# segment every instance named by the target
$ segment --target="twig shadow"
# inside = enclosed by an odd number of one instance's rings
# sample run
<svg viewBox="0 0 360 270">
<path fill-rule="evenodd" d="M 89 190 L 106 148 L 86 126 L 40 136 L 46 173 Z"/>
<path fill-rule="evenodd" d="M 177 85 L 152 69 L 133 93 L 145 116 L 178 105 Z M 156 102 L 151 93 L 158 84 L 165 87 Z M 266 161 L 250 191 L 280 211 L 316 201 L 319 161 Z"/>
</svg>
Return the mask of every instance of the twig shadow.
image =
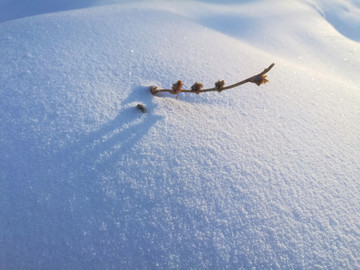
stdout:
<svg viewBox="0 0 360 270">
<path fill-rule="evenodd" d="M 153 114 L 154 105 L 152 102 L 152 97 L 148 87 L 136 86 L 127 98 L 121 102 L 122 108 L 116 117 L 104 124 L 97 130 L 88 134 L 80 136 L 76 141 L 59 154 L 60 165 L 64 171 L 70 168 L 76 168 L 76 173 L 78 178 L 91 177 L 100 174 L 105 169 L 114 166 L 122 155 L 131 151 L 134 147 L 162 117 L 158 115 Z M 138 103 L 143 104 L 148 108 L 145 113 L 141 112 L 137 107 Z"/>
</svg>

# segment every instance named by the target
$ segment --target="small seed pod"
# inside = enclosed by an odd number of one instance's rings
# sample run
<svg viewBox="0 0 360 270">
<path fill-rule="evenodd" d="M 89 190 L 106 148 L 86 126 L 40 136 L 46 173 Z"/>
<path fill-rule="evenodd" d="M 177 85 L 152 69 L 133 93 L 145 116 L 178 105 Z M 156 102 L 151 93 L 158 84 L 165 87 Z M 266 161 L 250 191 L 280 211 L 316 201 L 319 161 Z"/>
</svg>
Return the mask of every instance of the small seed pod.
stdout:
<svg viewBox="0 0 360 270">
<path fill-rule="evenodd" d="M 191 91 L 192 91 L 196 93 L 196 94 L 200 94 L 200 91 L 203 86 L 203 84 L 196 82 L 193 86 L 192 84 Z"/>
<path fill-rule="evenodd" d="M 215 83 L 215 87 L 219 93 L 220 92 L 223 90 L 225 83 L 225 81 L 223 80 L 219 80 Z"/>
<path fill-rule="evenodd" d="M 143 113 L 147 112 L 146 111 L 146 109 L 145 105 L 141 104 L 137 104 L 136 108 L 137 106 L 137 110 L 138 109 Z"/>
</svg>

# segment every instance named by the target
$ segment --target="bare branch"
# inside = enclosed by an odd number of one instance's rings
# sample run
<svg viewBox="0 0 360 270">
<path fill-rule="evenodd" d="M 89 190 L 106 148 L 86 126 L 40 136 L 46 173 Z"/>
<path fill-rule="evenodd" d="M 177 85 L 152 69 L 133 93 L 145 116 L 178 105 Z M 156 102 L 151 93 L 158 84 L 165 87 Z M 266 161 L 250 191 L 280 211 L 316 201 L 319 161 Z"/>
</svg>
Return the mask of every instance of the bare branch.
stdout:
<svg viewBox="0 0 360 270">
<path fill-rule="evenodd" d="M 172 89 L 160 89 L 159 90 L 157 86 L 151 86 L 151 92 L 152 94 L 156 94 L 162 92 L 168 92 L 174 94 L 178 96 L 180 92 L 194 93 L 199 94 L 205 92 L 217 91 L 219 92 L 233 88 L 234 88 L 249 82 L 259 85 L 266 83 L 268 81 L 265 74 L 269 72 L 274 66 L 276 64 L 272 63 L 270 66 L 260 73 L 258 74 L 236 83 L 228 86 L 225 86 L 225 82 L 222 80 L 217 81 L 214 88 L 202 89 L 200 89 L 204 86 L 202 84 L 197 82 L 192 86 L 190 90 L 186 89 L 182 89 L 183 84 L 180 80 L 173 84 Z"/>
</svg>

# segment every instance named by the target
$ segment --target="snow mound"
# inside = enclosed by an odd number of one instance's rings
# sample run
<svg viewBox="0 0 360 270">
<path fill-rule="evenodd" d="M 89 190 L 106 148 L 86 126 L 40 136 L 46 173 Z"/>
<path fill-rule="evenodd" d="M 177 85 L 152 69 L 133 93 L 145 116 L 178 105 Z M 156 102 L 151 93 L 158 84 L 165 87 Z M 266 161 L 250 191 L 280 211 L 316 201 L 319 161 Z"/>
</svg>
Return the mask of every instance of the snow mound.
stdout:
<svg viewBox="0 0 360 270">
<path fill-rule="evenodd" d="M 357 75 L 360 45 L 338 33 L 319 13 L 316 7 L 297 0 L 288 5 L 281 1 L 271 1 L 274 13 L 261 16 L 254 12 L 269 9 L 268 1 L 232 3 L 225 5 L 200 2 L 160 2 L 103 6 L 34 16 L 0 24 L 0 131 L 0 206 L 0 269 L 7 269 L 212 269 L 255 268 L 354 269 L 359 267 L 360 219 L 359 123 L 360 83 Z M 209 88 L 220 78 L 230 84 L 260 72 L 272 62 L 277 63 L 269 75 L 270 83 L 262 86 L 247 85 L 220 93 L 190 94 L 181 93 L 178 99 L 168 95 L 151 96 L 148 86 L 168 87 L 180 78 L 188 89 L 197 80 Z M 147 107 L 146 114 L 136 108 L 139 103 Z M 334 39 L 330 44 L 327 39 L 329 32 Z M 347 36 L 356 39 L 356 35 L 348 32 Z M 300 23 L 297 16 L 304 18 Z"/>
<path fill-rule="evenodd" d="M 356 41 L 360 41 L 360 1 L 343 1 L 329 0 L 331 1 L 317 0 L 319 1 L 310 2 L 313 7 L 335 28 L 341 33 L 348 38 Z"/>
</svg>

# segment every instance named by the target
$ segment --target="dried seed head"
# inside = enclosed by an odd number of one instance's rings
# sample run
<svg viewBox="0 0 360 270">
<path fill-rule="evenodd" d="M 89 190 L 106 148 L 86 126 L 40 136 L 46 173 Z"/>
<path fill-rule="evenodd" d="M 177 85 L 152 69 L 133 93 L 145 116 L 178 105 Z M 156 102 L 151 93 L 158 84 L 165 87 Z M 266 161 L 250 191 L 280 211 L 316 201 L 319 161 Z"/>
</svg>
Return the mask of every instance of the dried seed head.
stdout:
<svg viewBox="0 0 360 270">
<path fill-rule="evenodd" d="M 138 109 L 143 113 L 147 112 L 146 111 L 146 109 L 145 105 L 141 104 L 137 104 L 136 108 L 137 106 L 137 110 Z"/>
<path fill-rule="evenodd" d="M 262 84 L 264 84 L 268 82 L 267 78 L 266 80 L 267 75 L 258 75 L 253 77 L 251 82 L 252 82 L 258 85 L 258 86 Z"/>
<path fill-rule="evenodd" d="M 191 90 L 197 94 L 200 94 L 200 91 L 203 86 L 203 84 L 196 82 L 193 86 L 192 84 Z"/>
<path fill-rule="evenodd" d="M 219 93 L 220 92 L 223 90 L 225 83 L 225 81 L 223 80 L 219 80 L 215 83 L 215 87 Z"/>
<path fill-rule="evenodd" d="M 178 80 L 177 82 L 173 84 L 171 93 L 174 94 L 179 94 L 181 91 L 181 87 L 182 89 L 183 84 L 181 80 Z"/>
</svg>

